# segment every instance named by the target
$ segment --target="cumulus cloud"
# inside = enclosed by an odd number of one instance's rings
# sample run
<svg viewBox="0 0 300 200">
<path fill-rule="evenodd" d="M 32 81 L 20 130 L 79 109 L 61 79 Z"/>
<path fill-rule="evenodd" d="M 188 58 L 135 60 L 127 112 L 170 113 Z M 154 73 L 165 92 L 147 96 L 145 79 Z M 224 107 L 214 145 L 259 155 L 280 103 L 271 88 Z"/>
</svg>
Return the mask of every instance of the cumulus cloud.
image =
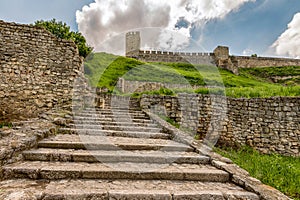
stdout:
<svg viewBox="0 0 300 200">
<path fill-rule="evenodd" d="M 188 44 L 188 41 L 191 36 L 190 33 L 192 28 L 203 26 L 207 21 L 219 18 L 223 18 L 229 13 L 236 10 L 243 4 L 254 0 L 171 0 L 173 1 L 165 0 L 95 0 L 95 2 L 83 7 L 81 11 L 77 11 L 76 18 L 79 30 L 86 37 L 89 44 L 95 47 L 96 50 L 102 50 L 103 42 L 112 37 L 121 33 L 143 27 L 159 27 L 165 30 L 172 30 L 178 34 L 170 34 L 170 32 L 162 31 L 155 36 L 155 40 L 159 40 L 157 48 L 172 48 L 172 50 L 180 49 L 181 48 Z M 148 41 L 143 41 L 144 46 L 147 46 Z M 179 34 L 181 34 L 186 37 L 184 40 Z"/>
<path fill-rule="evenodd" d="M 274 49 L 276 55 L 294 57 L 300 58 L 300 13 L 296 13 L 298 14 L 295 14 L 292 20 L 288 25 L 288 27 L 286 31 L 279 37 L 271 47 L 273 49 Z"/>
</svg>

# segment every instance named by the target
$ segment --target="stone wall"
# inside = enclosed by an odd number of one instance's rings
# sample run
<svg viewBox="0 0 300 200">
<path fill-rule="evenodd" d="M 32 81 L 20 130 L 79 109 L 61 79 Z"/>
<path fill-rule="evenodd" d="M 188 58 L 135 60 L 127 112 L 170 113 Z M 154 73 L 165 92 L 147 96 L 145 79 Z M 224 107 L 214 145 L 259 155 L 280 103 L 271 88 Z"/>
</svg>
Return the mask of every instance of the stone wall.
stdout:
<svg viewBox="0 0 300 200">
<path fill-rule="evenodd" d="M 137 52 L 137 53 L 134 57 L 142 61 L 149 62 L 172 62 L 177 63 L 175 62 L 184 63 L 198 64 L 207 65 L 215 65 L 215 61 L 213 53 L 193 53 L 175 52 L 155 51 L 145 51 L 141 50 Z"/>
<path fill-rule="evenodd" d="M 72 92 L 74 80 L 78 77 L 82 77 L 83 73 L 82 63 L 82 59 L 79 55 L 76 45 L 72 42 L 64 40 L 58 39 L 50 33 L 42 28 L 34 27 L 30 25 L 23 25 L 12 23 L 8 23 L 0 21 L 0 115 L 0 121 L 21 118 L 35 117 L 42 111 L 57 107 L 70 105 L 72 98 Z"/>
<path fill-rule="evenodd" d="M 150 96 L 144 95 L 141 100 L 141 107 L 144 109 L 160 108 L 160 111 L 165 110 L 166 115 L 181 124 L 181 129 L 193 134 L 198 133 L 203 140 L 206 136 L 213 137 L 217 137 L 216 134 L 220 134 L 219 144 L 232 145 L 230 146 L 247 144 L 264 153 L 276 152 L 283 155 L 296 156 L 300 156 L 300 98 L 284 97 L 280 97 L 261 99 L 237 99 L 214 96 L 181 94 L 179 97 L 172 97 Z M 217 138 L 208 138 L 213 141 Z"/>
<path fill-rule="evenodd" d="M 136 92 L 153 91 L 161 89 L 159 88 L 178 89 L 196 89 L 200 87 L 201 86 L 193 86 L 189 84 L 174 84 L 168 83 L 152 82 L 132 81 L 126 80 L 120 77 L 117 83 L 116 88 L 123 93 L 131 93 Z"/>
<path fill-rule="evenodd" d="M 259 57 L 239 56 L 232 56 L 231 59 L 237 63 L 238 68 L 246 68 L 263 67 L 267 67 L 272 66 L 276 67 L 289 66 L 300 66 L 300 59 L 281 58 L 263 57 Z"/>
</svg>

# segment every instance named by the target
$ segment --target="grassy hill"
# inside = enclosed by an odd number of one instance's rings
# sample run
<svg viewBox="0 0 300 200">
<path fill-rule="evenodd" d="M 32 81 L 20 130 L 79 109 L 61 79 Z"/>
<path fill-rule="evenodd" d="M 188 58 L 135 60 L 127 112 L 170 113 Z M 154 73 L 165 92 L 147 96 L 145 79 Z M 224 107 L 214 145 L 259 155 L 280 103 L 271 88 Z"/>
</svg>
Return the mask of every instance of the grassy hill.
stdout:
<svg viewBox="0 0 300 200">
<path fill-rule="evenodd" d="M 227 96 L 234 97 L 243 97 L 247 98 L 256 97 L 287 96 L 300 96 L 300 82 L 299 84 L 300 67 L 282 67 L 264 68 L 240 69 L 240 75 L 238 76 L 226 70 L 210 66 L 200 65 L 195 65 L 180 63 L 145 63 L 137 60 L 104 53 L 95 53 L 88 57 L 85 63 L 85 73 L 93 87 L 106 87 L 112 92 L 120 76 L 127 80 L 147 81 L 180 84 L 188 84 L 201 87 L 195 91 L 187 90 L 184 92 L 210 93 L 221 94 L 225 92 Z M 276 76 L 277 83 L 274 82 Z M 221 88 L 225 86 L 225 91 Z"/>
</svg>

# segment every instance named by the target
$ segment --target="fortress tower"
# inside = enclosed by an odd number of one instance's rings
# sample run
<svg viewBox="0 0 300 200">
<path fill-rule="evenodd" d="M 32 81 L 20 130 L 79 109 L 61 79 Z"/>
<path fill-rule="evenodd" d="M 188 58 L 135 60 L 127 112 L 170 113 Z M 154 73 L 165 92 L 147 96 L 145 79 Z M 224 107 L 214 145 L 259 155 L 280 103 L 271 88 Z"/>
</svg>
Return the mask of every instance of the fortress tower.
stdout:
<svg viewBox="0 0 300 200">
<path fill-rule="evenodd" d="M 127 33 L 126 34 L 126 56 L 129 57 L 135 57 L 135 55 L 137 55 L 140 49 L 141 43 L 141 41 L 140 32 L 129 32 Z"/>
</svg>

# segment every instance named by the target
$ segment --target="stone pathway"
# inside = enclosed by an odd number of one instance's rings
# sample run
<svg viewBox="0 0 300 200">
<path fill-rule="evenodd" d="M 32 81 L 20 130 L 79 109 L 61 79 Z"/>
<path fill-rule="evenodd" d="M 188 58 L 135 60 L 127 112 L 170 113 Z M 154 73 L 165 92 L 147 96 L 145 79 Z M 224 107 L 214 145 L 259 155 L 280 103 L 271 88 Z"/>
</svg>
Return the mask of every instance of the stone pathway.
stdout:
<svg viewBox="0 0 300 200">
<path fill-rule="evenodd" d="M 70 199 L 74 200 L 93 199 L 180 199 L 216 199 L 229 200 L 233 199 L 256 200 L 261 199 L 255 194 L 247 191 L 230 182 L 230 174 L 211 165 L 209 157 L 196 153 L 192 147 L 172 140 L 171 136 L 164 132 L 162 128 L 141 111 L 132 109 L 126 109 L 122 107 L 116 107 L 112 109 L 87 109 L 75 115 L 72 123 L 60 129 L 57 135 L 40 141 L 37 148 L 23 152 L 24 161 L 8 165 L 3 167 L 4 181 L 0 183 L 0 199 L 11 200 L 20 199 L 37 199 L 41 200 L 60 199 Z"/>
</svg>

